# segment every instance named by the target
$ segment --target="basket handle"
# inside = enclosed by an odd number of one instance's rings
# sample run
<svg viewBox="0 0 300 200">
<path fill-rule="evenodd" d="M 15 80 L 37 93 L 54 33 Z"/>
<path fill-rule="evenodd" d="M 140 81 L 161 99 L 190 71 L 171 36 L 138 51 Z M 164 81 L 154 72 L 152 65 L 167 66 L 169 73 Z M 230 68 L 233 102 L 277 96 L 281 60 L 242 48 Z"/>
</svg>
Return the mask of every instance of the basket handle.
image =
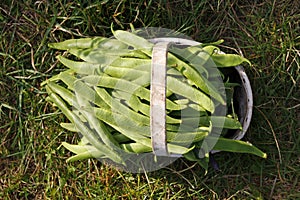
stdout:
<svg viewBox="0 0 300 200">
<path fill-rule="evenodd" d="M 166 135 L 166 78 L 167 56 L 168 48 L 171 42 L 159 42 L 154 45 L 152 53 L 151 75 L 150 94 L 150 129 L 152 142 L 152 146 L 154 154 L 158 156 L 170 156 L 167 148 Z"/>
</svg>

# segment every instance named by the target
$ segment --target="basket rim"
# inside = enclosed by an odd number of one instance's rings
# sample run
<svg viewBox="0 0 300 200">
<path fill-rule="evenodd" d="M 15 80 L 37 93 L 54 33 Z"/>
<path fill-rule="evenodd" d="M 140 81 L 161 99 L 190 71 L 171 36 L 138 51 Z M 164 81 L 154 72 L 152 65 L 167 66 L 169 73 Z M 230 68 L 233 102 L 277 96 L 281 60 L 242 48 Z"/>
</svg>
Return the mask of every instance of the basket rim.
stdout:
<svg viewBox="0 0 300 200">
<path fill-rule="evenodd" d="M 238 73 L 241 80 L 242 85 L 245 92 L 247 101 L 246 112 L 243 121 L 239 121 L 242 123 L 242 130 L 237 130 L 237 131 L 232 138 L 232 139 L 237 140 L 241 140 L 245 135 L 250 125 L 253 109 L 253 96 L 250 82 L 248 77 L 243 66 L 239 65 L 234 67 Z M 155 44 L 155 43 L 162 42 L 171 42 L 175 44 L 176 45 L 181 45 L 192 46 L 199 45 L 202 43 L 192 40 L 183 38 L 171 37 L 159 37 L 155 38 L 148 39 L 148 42 L 149 41 Z M 221 52 L 219 53 L 223 53 L 225 52 Z"/>
</svg>

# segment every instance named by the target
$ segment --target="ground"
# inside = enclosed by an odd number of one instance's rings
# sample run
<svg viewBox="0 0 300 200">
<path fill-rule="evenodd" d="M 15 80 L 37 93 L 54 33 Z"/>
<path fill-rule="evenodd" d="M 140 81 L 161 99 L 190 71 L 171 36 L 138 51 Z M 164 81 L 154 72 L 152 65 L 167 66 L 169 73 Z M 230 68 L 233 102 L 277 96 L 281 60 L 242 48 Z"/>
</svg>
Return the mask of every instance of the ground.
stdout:
<svg viewBox="0 0 300 200">
<path fill-rule="evenodd" d="M 94 1 L 45 0 L 39 1 L 3 0 L 0 6 L 0 84 L 0 197 L 4 199 L 221 199 L 300 199 L 300 136 L 300 55 L 300 2 L 291 0 L 283 1 L 270 0 L 262 1 L 230 0 L 210 1 L 206 0 L 148 1 L 141 0 L 127 1 L 98 0 Z M 164 169 L 146 174 L 131 174 L 111 168 L 93 159 L 71 163 L 65 161 L 72 154 L 60 145 L 63 140 L 74 144 L 78 139 L 78 135 L 62 130 L 58 123 L 66 120 L 57 109 L 45 101 L 46 96 L 45 89 L 39 84 L 61 70 L 55 58 L 59 52 L 48 48 L 47 43 L 88 36 L 111 36 L 111 24 L 117 29 L 130 29 L 130 24 L 137 28 L 146 26 L 161 27 L 179 31 L 200 42 L 209 42 L 224 39 L 223 47 L 226 51 L 240 53 L 251 61 L 252 66 L 247 66 L 246 70 L 251 82 L 254 98 L 254 110 L 250 128 L 243 140 L 249 141 L 267 153 L 269 158 L 264 159 L 244 154 L 220 153 L 215 156 L 221 171 L 217 172 L 212 169 L 205 176 L 201 167 L 185 160 L 181 159 Z"/>
</svg>

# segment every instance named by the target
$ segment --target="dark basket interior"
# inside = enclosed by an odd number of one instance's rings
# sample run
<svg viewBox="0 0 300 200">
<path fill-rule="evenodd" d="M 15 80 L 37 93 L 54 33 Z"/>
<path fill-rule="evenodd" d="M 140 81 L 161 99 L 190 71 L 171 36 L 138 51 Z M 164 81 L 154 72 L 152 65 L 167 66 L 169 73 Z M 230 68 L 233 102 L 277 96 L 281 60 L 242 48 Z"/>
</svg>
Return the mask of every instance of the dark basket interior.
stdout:
<svg viewBox="0 0 300 200">
<path fill-rule="evenodd" d="M 240 84 L 240 86 L 236 86 L 234 89 L 233 99 L 233 103 L 235 112 L 238 116 L 238 118 L 241 124 L 243 125 L 244 120 L 247 113 L 247 95 L 244 84 L 238 71 L 236 68 L 223 68 L 221 70 L 225 77 L 225 81 L 228 77 L 230 82 Z M 232 138 L 237 135 L 242 131 L 238 130 L 229 130 L 226 134 L 225 136 L 228 138 Z"/>
</svg>

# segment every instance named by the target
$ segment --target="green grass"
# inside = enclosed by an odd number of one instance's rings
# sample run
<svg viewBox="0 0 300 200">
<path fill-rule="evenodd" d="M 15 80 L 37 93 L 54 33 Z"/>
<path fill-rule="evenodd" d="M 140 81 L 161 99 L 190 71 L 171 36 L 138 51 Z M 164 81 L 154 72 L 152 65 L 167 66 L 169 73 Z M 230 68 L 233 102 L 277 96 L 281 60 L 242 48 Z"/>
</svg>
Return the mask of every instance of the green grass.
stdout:
<svg viewBox="0 0 300 200">
<path fill-rule="evenodd" d="M 300 125 L 300 7 L 299 1 L 273 1 L 269 0 L 258 3 L 250 1 L 196 1 L 181 0 L 175 1 L 117 1 L 101 0 L 87 2 L 62 0 L 36 1 L 4 0 L 0 7 L 0 135 L 0 197 L 4 199 L 220 199 L 300 199 L 300 141 L 299 137 Z M 251 126 L 244 139 L 250 141 L 268 154 L 266 160 L 254 156 L 242 154 L 220 153 L 215 156 L 221 170 L 217 172 L 211 169 L 205 177 L 199 165 L 183 160 L 178 160 L 167 168 L 145 174 L 130 174 L 110 168 L 95 160 L 68 163 L 64 162 L 71 154 L 60 145 L 63 140 L 74 144 L 79 137 L 60 128 L 59 123 L 66 120 L 57 109 L 45 101 L 46 94 L 40 83 L 60 71 L 60 66 L 55 59 L 57 52 L 48 48 L 47 43 L 73 38 L 98 35 L 103 36 L 111 36 L 110 26 L 112 22 L 115 29 L 130 29 L 130 22 L 137 28 L 145 26 L 162 27 L 179 31 L 201 42 L 210 42 L 223 38 L 226 52 L 235 51 L 249 58 L 254 66 L 245 68 L 251 80 L 254 96 L 254 111 Z"/>
</svg>

